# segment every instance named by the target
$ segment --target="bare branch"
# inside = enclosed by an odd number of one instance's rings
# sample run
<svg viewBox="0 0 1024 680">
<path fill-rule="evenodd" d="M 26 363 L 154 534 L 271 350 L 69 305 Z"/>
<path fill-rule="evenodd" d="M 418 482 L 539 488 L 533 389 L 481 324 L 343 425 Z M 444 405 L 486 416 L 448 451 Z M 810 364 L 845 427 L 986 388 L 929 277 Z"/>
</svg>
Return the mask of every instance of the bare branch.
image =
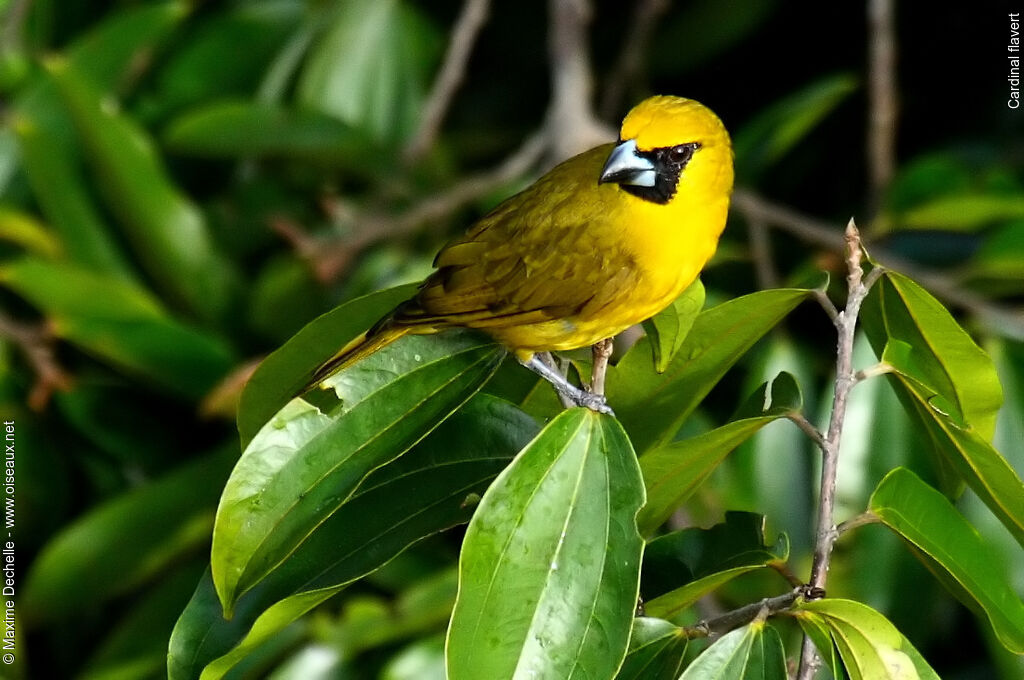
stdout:
<svg viewBox="0 0 1024 680">
<path fill-rule="evenodd" d="M 592 9 L 589 0 L 550 0 L 549 9 L 550 14 L 548 44 L 551 65 L 552 95 L 547 114 L 546 128 L 555 162 L 563 160 L 601 143 L 613 140 L 616 133 L 597 121 L 592 110 L 593 78 L 589 57 L 587 30 L 592 14 Z"/>
<path fill-rule="evenodd" d="M 684 627 L 684 633 L 688 638 L 711 637 L 717 637 L 729 631 L 759 619 L 763 620 L 772 615 L 791 609 L 804 594 L 804 587 L 800 586 L 785 594 L 761 600 L 727 612 L 713 618 L 704 620 L 693 626 Z"/>
<path fill-rule="evenodd" d="M 927 269 L 876 246 L 871 247 L 872 260 L 889 270 L 899 271 L 912 278 L 938 297 L 972 313 L 982 322 L 1000 334 L 1018 340 L 1024 340 L 1024 316 L 1020 311 L 1007 308 L 992 302 L 973 292 L 960 287 L 946 275 Z M 748 190 L 738 189 L 733 194 L 732 203 L 736 210 L 749 219 L 760 217 L 770 225 L 793 234 L 807 242 L 837 252 L 843 248 L 844 240 L 842 233 L 831 224 L 799 213 L 789 208 L 769 201 Z"/>
<path fill-rule="evenodd" d="M 601 118 L 610 121 L 617 113 L 628 87 L 636 81 L 643 68 L 646 47 L 650 44 L 654 29 L 657 21 L 671 5 L 671 0 L 641 0 L 636 6 L 622 49 L 608 78 L 599 109 Z"/>
<path fill-rule="evenodd" d="M 4 314 L 0 314 L 0 337 L 8 340 L 19 348 L 36 374 L 36 380 L 28 396 L 28 406 L 35 411 L 40 411 L 45 407 L 53 393 L 58 390 L 65 391 L 71 388 L 72 378 L 55 359 L 55 338 L 45 324 L 28 324 L 11 318 Z"/>
<path fill-rule="evenodd" d="M 360 213 L 344 202 L 328 203 L 327 208 L 335 222 L 346 226 L 346 233 L 327 242 L 307 243 L 293 237 L 289 238 L 294 244 L 305 245 L 297 250 L 311 261 L 316 277 L 323 282 L 333 281 L 344 272 L 354 255 L 369 245 L 386 239 L 407 235 L 428 224 L 440 221 L 471 203 L 524 175 L 539 162 L 547 146 L 547 136 L 538 133 L 528 138 L 520 148 L 493 169 L 465 178 L 441 194 L 424 199 L 400 214 Z"/>
<path fill-rule="evenodd" d="M 861 263 L 863 255 L 859 232 L 851 218 L 845 231 L 848 295 L 845 309 L 837 314 L 836 325 L 838 335 L 835 385 L 829 424 L 822 448 L 822 463 L 814 553 L 809 587 L 824 592 L 833 547 L 838 534 L 834 521 L 836 483 L 841 441 L 849 394 L 856 381 L 852 365 L 855 332 L 859 311 L 868 291 L 864 281 Z M 810 640 L 805 636 L 801 658 L 801 666 L 798 678 L 808 680 L 812 677 L 816 652 Z"/>
<path fill-rule="evenodd" d="M 758 285 L 763 290 L 776 288 L 779 282 L 777 274 L 766 221 L 762 218 L 756 217 L 748 221 L 750 250 Z"/>
<path fill-rule="evenodd" d="M 480 31 L 487 19 L 490 7 L 490 0 L 466 0 L 459 16 L 452 30 L 452 34 L 443 63 L 424 107 L 419 127 L 404 151 L 404 162 L 411 164 L 420 159 L 433 144 L 438 134 L 445 116 L 453 98 L 464 78 L 468 60 Z"/>
<path fill-rule="evenodd" d="M 820 449 L 824 450 L 825 444 L 824 437 L 820 431 L 800 412 L 794 412 L 787 415 L 786 417 L 797 425 Z"/>
<path fill-rule="evenodd" d="M 870 202 L 873 212 L 879 208 L 882 196 L 890 182 L 895 170 L 895 145 L 898 99 L 896 80 L 896 41 L 894 23 L 894 9 L 892 0 L 870 0 L 868 4 L 869 56 L 869 110 L 868 151 L 869 183 L 871 191 Z"/>
</svg>

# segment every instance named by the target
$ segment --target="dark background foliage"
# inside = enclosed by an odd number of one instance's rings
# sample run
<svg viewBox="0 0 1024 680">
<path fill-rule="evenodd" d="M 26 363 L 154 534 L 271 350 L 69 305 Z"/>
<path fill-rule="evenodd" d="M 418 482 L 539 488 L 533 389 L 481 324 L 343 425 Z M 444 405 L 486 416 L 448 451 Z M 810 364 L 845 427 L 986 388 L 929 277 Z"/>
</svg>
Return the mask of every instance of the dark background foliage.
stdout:
<svg viewBox="0 0 1024 680">
<path fill-rule="evenodd" d="M 555 160 L 555 141 L 522 168 L 454 201 L 452 190 L 500 165 L 551 114 L 550 8 L 541 1 L 494 3 L 436 141 L 417 163 L 401 162 L 462 4 L 406 1 L 388 40 L 365 48 L 377 87 L 352 77 L 331 89 L 308 84 L 344 69 L 350 43 L 333 52 L 323 34 L 342 11 L 371 4 L 283 0 L 166 5 L 169 17 L 147 37 L 123 21 L 158 3 L 70 0 L 0 1 L 0 108 L 0 400 L 4 417 L 17 422 L 18 662 L 10 677 L 161 677 L 168 635 L 208 560 L 213 508 L 238 450 L 233 410 L 242 385 L 257 361 L 318 315 L 355 296 L 422 277 L 439 245 Z M 735 210 L 718 256 L 703 278 L 712 302 L 780 284 L 812 281 L 821 269 L 843 278 L 834 237 L 852 214 L 870 240 L 867 249 L 903 259 L 995 357 L 1006 399 L 995 444 L 1019 471 L 1024 471 L 1024 284 L 1024 112 L 1007 108 L 1006 12 L 994 3 L 901 3 L 896 7 L 897 113 L 894 180 L 874 189 L 868 175 L 868 24 L 862 3 L 667 1 L 620 96 L 605 103 L 636 8 L 660 3 L 594 2 L 589 30 L 595 109 L 613 129 L 631 104 L 652 93 L 677 93 L 703 101 L 718 113 L 735 136 L 741 190 L 821 220 L 809 236 L 779 223 L 768 232 L 768 267 L 747 213 Z M 406 620 L 398 599 L 454 563 L 461 531 L 428 540 L 284 631 L 231 677 L 311 677 L 314 655 L 328 648 L 345 660 L 336 677 L 406 678 L 399 664 L 437 656 L 451 595 L 442 588 Z M 974 616 L 944 591 L 880 529 L 869 526 L 853 542 L 873 546 L 878 562 L 858 563 L 840 546 L 834 584 L 886 613 L 945 678 L 1020 677 L 1021 664 L 1000 650 Z M 813 457 L 780 424 L 745 446 L 687 508 L 690 521 L 707 527 L 727 508 L 763 512 L 789 533 L 796 553 L 809 547 Z M 811 414 L 825 409 L 834 345 L 833 330 L 819 309 L 805 304 L 728 375 L 686 426 L 691 434 L 721 423 L 756 385 L 784 368 L 799 376 Z M 893 463 L 924 456 L 885 385 L 863 388 L 848 427 L 843 499 L 855 507 Z M 116 255 L 108 268 L 68 241 L 87 218 L 59 210 L 77 196 Z M 968 491 L 960 506 L 1005 553 L 1021 592 L 1024 559 L 1013 542 Z M 270 108 L 285 120 L 277 129 L 195 118 L 229 100 L 245 113 Z M 194 207 L 211 246 L 194 268 L 175 245 Z M 84 100 L 120 103 L 116 125 L 103 118 L 109 106 L 76 113 L 73 99 L 84 82 Z M 148 138 L 162 171 L 148 174 L 132 140 Z M 716 605 L 742 602 L 757 584 L 741 580 Z M 30 155 L 32 129 L 53 131 L 56 144 Z M 305 31 L 311 37 L 291 72 L 282 65 Z M 373 91 L 377 105 L 348 115 L 343 102 L 363 101 Z M 126 123 L 132 126 L 121 138 L 88 141 Z M 78 48 L 100 33 L 99 55 Z M 779 464 L 765 465 L 767 451 L 788 451 Z M 442 203 L 432 214 L 421 210 L 432 197 Z M 120 59 L 112 45 L 136 44 Z M 71 172 L 45 171 L 46 160 Z"/>
</svg>

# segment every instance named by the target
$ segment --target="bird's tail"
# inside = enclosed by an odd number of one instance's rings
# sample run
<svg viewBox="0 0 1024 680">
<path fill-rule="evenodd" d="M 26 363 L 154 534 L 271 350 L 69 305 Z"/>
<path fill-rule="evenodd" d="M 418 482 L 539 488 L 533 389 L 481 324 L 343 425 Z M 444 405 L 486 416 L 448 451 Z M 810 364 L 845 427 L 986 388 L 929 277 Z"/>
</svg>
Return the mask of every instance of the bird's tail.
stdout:
<svg viewBox="0 0 1024 680">
<path fill-rule="evenodd" d="M 330 359 L 318 368 L 310 381 L 308 387 L 313 387 L 331 375 L 374 353 L 407 334 L 412 330 L 409 326 L 400 326 L 382 322 L 349 342 Z"/>
</svg>

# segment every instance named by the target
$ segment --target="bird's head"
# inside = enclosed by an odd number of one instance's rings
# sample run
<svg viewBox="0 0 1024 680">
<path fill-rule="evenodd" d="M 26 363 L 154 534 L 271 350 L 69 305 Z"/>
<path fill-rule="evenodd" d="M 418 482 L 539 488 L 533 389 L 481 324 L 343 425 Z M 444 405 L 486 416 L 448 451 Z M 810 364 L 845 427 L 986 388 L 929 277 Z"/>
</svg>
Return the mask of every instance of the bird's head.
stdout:
<svg viewBox="0 0 1024 680">
<path fill-rule="evenodd" d="M 674 96 L 653 96 L 633 108 L 624 119 L 620 132 L 620 140 L 609 156 L 599 178 L 598 183 L 616 183 L 632 195 L 659 204 L 669 204 L 683 183 L 699 185 L 700 193 L 709 192 L 727 195 L 732 188 L 733 172 L 732 153 L 729 135 L 719 118 L 708 108 L 696 101 Z"/>
</svg>

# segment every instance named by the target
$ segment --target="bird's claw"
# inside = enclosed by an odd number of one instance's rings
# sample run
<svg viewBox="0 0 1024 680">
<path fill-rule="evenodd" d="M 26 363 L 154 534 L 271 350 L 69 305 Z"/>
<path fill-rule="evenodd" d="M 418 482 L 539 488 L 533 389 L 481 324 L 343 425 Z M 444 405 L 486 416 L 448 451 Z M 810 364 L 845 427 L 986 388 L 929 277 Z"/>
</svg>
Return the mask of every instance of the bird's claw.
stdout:
<svg viewBox="0 0 1024 680">
<path fill-rule="evenodd" d="M 608 404 L 604 395 L 597 394 L 584 390 L 580 390 L 577 394 L 570 395 L 570 399 L 579 406 L 588 408 L 594 411 L 608 415 L 615 416 L 613 409 Z"/>
</svg>

